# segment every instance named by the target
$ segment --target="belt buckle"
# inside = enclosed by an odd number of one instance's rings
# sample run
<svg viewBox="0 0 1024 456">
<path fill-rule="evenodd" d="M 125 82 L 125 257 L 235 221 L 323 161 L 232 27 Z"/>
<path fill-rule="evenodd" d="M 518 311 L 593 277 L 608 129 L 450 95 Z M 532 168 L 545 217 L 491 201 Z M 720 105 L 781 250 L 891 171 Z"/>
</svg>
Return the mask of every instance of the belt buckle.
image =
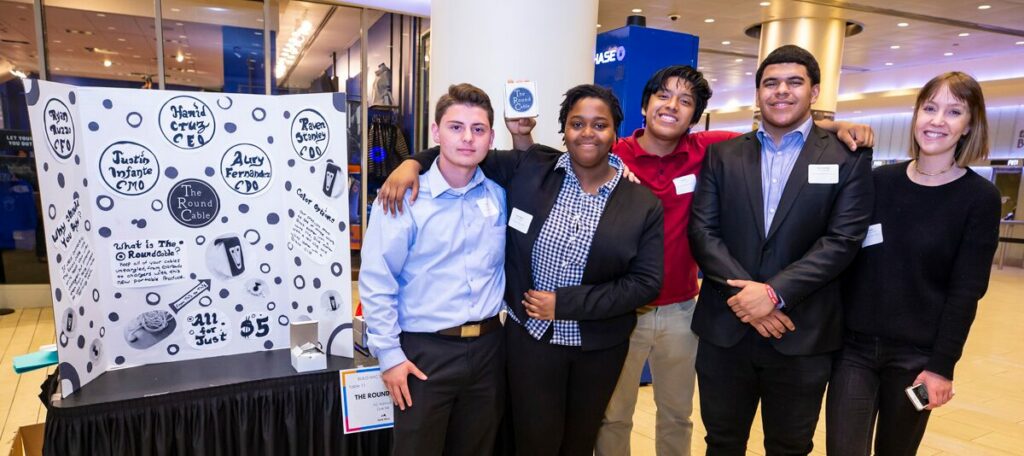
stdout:
<svg viewBox="0 0 1024 456">
<path fill-rule="evenodd" d="M 472 337 L 479 337 L 481 333 L 481 324 L 468 324 L 460 327 L 461 332 L 459 336 L 465 338 Z"/>
</svg>

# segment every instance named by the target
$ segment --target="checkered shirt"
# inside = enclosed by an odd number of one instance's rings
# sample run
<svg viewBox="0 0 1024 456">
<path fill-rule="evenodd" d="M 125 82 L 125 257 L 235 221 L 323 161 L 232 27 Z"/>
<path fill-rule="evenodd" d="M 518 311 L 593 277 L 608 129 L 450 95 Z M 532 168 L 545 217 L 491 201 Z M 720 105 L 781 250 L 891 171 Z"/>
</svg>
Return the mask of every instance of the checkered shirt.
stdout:
<svg viewBox="0 0 1024 456">
<path fill-rule="evenodd" d="M 585 192 L 573 171 L 568 152 L 559 158 L 554 169 L 566 169 L 563 184 L 556 201 L 540 232 L 532 253 L 532 263 L 534 288 L 539 291 L 554 291 L 560 287 L 576 286 L 581 284 L 593 237 L 610 194 L 621 178 L 623 165 L 621 159 L 613 154 L 609 154 L 609 162 L 616 170 L 614 177 L 599 188 L 597 194 L 592 195 Z M 582 339 L 577 320 L 558 320 L 550 321 L 528 318 L 524 326 L 534 339 L 540 340 L 553 323 L 554 329 L 551 344 L 567 346 L 582 346 Z M 508 313 L 518 322 L 515 313 Z"/>
</svg>

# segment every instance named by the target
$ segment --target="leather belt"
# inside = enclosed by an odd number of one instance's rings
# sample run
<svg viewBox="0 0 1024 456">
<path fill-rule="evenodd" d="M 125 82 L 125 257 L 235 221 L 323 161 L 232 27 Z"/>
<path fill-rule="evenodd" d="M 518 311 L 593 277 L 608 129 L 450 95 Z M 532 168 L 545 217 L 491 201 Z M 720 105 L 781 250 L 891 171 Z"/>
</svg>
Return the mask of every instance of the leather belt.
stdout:
<svg viewBox="0 0 1024 456">
<path fill-rule="evenodd" d="M 479 337 L 491 332 L 501 327 L 501 323 L 497 315 L 475 322 L 469 322 L 462 325 L 437 331 L 437 334 L 456 337 L 467 338 Z"/>
</svg>

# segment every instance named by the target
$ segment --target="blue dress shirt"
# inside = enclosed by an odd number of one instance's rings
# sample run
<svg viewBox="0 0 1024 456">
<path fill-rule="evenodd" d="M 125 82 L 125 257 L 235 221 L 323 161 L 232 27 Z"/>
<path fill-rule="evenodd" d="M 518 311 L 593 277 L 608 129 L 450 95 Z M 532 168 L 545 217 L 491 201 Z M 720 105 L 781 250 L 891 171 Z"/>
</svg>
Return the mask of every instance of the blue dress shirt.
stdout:
<svg viewBox="0 0 1024 456">
<path fill-rule="evenodd" d="M 565 175 L 561 189 L 547 219 L 542 227 L 532 251 L 532 263 L 534 287 L 539 291 L 556 291 L 559 287 L 580 286 L 588 259 L 593 238 L 610 195 L 621 179 L 623 164 L 618 156 L 609 153 L 609 163 L 616 171 L 612 179 L 599 187 L 596 194 L 586 194 L 572 168 L 569 153 L 559 156 L 555 169 L 565 169 Z M 582 346 L 582 340 L 578 322 L 569 320 L 556 320 L 550 321 L 528 318 L 525 324 L 517 320 L 514 313 L 508 312 L 516 322 L 522 324 L 535 339 L 540 340 L 550 326 L 554 325 L 551 344 L 569 346 Z"/>
<path fill-rule="evenodd" d="M 808 118 L 803 124 L 783 136 L 781 143 L 777 145 L 771 135 L 765 131 L 762 124 L 756 133 L 757 137 L 761 144 L 761 177 L 764 217 L 764 231 L 767 236 L 787 182 L 793 168 L 798 158 L 813 124 L 813 118 Z"/>
<path fill-rule="evenodd" d="M 405 212 L 394 217 L 378 211 L 371 219 L 363 240 L 359 288 L 370 351 L 379 359 L 380 368 L 385 371 L 407 359 L 400 345 L 400 332 L 434 332 L 495 316 L 502 307 L 505 282 L 504 265 L 507 214 L 503 189 L 477 170 L 465 188 L 452 188 L 440 173 L 437 161 L 426 174 L 419 176 L 420 192 L 415 205 L 410 205 L 406 193 Z"/>
</svg>

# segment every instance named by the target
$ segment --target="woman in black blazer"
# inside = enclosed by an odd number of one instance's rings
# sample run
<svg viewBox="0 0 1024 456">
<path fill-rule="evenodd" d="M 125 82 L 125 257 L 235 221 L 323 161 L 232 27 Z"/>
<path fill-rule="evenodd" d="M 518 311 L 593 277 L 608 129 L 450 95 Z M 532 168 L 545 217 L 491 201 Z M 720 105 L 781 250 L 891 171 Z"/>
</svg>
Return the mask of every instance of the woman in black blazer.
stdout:
<svg viewBox="0 0 1024 456">
<path fill-rule="evenodd" d="M 509 218 L 506 245 L 506 303 L 510 317 L 506 329 L 510 401 L 517 453 L 533 455 L 591 455 L 603 413 L 613 391 L 627 352 L 629 337 L 636 321 L 635 309 L 653 300 L 660 290 L 663 267 L 663 216 L 661 204 L 648 189 L 622 178 L 623 162 L 610 152 L 623 116 L 618 100 L 610 90 L 594 85 L 580 85 L 567 91 L 558 117 L 568 154 L 538 144 L 525 151 L 492 151 L 480 166 L 486 175 L 505 188 Z M 415 179 L 415 166 L 402 165 L 389 179 L 401 186 Z M 436 148 L 413 157 L 426 169 L 436 156 Z"/>
</svg>

